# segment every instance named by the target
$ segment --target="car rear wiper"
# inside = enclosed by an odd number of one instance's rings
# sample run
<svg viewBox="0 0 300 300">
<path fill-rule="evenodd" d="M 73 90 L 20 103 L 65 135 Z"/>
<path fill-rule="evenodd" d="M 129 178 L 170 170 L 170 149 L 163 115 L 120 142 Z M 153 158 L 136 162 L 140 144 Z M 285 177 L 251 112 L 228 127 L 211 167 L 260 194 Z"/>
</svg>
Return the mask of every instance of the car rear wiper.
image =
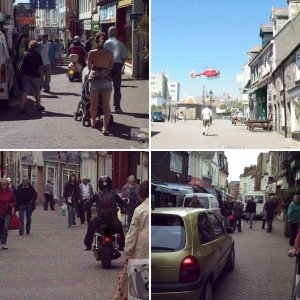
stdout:
<svg viewBox="0 0 300 300">
<path fill-rule="evenodd" d="M 173 251 L 176 249 L 172 248 L 159 246 L 153 246 L 152 245 L 151 250 L 166 250 Z"/>
</svg>

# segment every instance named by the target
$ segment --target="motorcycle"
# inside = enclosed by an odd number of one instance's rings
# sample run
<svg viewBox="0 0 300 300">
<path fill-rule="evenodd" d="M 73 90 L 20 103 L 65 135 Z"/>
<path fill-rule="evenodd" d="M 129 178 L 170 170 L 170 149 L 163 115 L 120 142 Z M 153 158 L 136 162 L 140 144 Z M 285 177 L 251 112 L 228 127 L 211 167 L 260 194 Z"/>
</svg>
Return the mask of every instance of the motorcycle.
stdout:
<svg viewBox="0 0 300 300">
<path fill-rule="evenodd" d="M 97 261 L 102 261 L 102 268 L 105 269 L 109 269 L 111 266 L 111 261 L 114 260 L 118 259 L 121 255 L 121 254 L 118 249 L 117 244 L 118 246 L 118 234 L 114 234 L 112 228 L 109 226 L 104 226 L 96 230 L 92 247 L 92 251 Z"/>
</svg>

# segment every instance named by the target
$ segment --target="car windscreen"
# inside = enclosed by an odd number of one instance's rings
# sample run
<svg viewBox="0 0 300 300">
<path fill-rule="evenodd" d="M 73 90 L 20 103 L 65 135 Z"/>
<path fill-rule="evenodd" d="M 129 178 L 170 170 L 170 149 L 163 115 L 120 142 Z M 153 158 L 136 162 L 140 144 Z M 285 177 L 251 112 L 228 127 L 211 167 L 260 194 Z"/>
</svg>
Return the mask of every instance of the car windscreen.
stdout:
<svg viewBox="0 0 300 300">
<path fill-rule="evenodd" d="M 199 197 L 198 195 L 198 198 L 200 201 L 202 208 L 209 209 L 209 201 L 208 197 Z M 186 197 L 185 200 L 184 207 L 188 207 L 189 205 L 192 201 L 192 197 Z"/>
<path fill-rule="evenodd" d="M 157 116 L 161 116 L 163 114 L 160 112 L 154 112 L 153 115 Z"/>
<path fill-rule="evenodd" d="M 151 214 L 151 252 L 169 252 L 178 251 L 184 248 L 186 241 L 186 237 L 184 223 L 181 217 L 177 216 L 169 215 Z"/>
</svg>

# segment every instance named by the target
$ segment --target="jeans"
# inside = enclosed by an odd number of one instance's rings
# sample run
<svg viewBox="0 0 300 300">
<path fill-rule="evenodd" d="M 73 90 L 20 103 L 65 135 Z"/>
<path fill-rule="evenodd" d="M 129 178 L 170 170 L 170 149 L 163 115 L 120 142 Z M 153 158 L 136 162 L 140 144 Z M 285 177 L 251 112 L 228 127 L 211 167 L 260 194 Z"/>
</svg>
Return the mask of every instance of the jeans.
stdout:
<svg viewBox="0 0 300 300">
<path fill-rule="evenodd" d="M 0 232 L 1 242 L 2 244 L 6 244 L 7 240 L 8 232 L 11 219 L 11 215 L 0 215 Z"/>
<path fill-rule="evenodd" d="M 241 216 L 235 216 L 234 225 L 234 231 L 235 231 L 237 227 L 239 233 L 240 231 L 241 233 Z"/>
<path fill-rule="evenodd" d="M 253 221 L 255 213 L 253 212 L 250 213 L 249 211 L 247 214 L 247 219 L 248 219 L 250 223 L 250 227 L 252 227 L 253 223 Z"/>
<path fill-rule="evenodd" d="M 75 219 L 76 211 L 76 207 L 71 205 L 68 205 L 68 225 L 71 226 L 76 224 Z"/>
<path fill-rule="evenodd" d="M 51 76 L 52 66 L 50 65 L 45 65 L 43 66 L 44 70 L 45 80 L 44 79 L 43 86 L 44 90 L 50 90 L 50 86 Z"/>
<path fill-rule="evenodd" d="M 266 223 L 267 221 L 268 228 L 268 232 L 271 232 L 272 230 L 272 226 L 274 215 L 268 215 L 267 213 Z"/>
<path fill-rule="evenodd" d="M 84 207 L 84 203 L 82 203 L 78 205 L 79 216 L 82 224 L 83 223 L 85 222 L 85 214 L 86 216 L 87 223 L 89 223 L 91 219 L 91 206 Z"/>
<path fill-rule="evenodd" d="M 52 195 L 47 193 L 44 193 L 45 200 L 44 201 L 44 209 L 47 210 L 48 210 L 48 205 L 50 202 L 50 206 L 51 210 L 54 210 L 54 207 L 55 203 Z"/>
<path fill-rule="evenodd" d="M 290 246 L 294 246 L 295 242 L 295 240 L 297 236 L 298 223 L 290 223 L 290 240 L 289 242 Z"/>
<path fill-rule="evenodd" d="M 112 77 L 114 89 L 114 99 L 113 106 L 116 108 L 121 108 L 121 104 L 120 106 L 121 100 L 121 86 L 122 70 L 123 64 L 119 63 L 114 63 L 112 71 Z"/>
<path fill-rule="evenodd" d="M 20 205 L 19 208 L 19 216 L 21 224 L 20 233 L 23 234 L 24 232 L 24 223 L 25 213 L 26 215 L 26 233 L 30 233 L 31 225 L 32 212 L 33 212 L 32 204 L 28 204 L 26 205 Z"/>
</svg>

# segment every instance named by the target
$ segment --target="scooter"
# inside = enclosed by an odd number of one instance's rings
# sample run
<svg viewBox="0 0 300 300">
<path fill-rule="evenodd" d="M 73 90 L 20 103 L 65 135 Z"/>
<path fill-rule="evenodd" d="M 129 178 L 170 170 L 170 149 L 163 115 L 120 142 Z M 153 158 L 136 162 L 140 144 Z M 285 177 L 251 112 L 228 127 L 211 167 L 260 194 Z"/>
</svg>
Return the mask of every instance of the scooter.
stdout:
<svg viewBox="0 0 300 300">
<path fill-rule="evenodd" d="M 96 230 L 92 247 L 92 251 L 97 261 L 101 261 L 102 263 L 102 267 L 103 269 L 107 269 L 111 268 L 111 261 L 114 260 L 118 259 L 121 255 L 117 247 L 118 243 L 118 234 L 114 234 L 112 228 L 109 226 L 104 226 Z"/>
<path fill-rule="evenodd" d="M 68 66 L 67 74 L 67 78 L 68 76 L 70 82 L 72 82 L 76 80 L 81 81 L 82 76 L 82 66 L 79 62 L 78 64 L 78 55 L 76 54 L 71 54 L 69 58 L 70 58 L 70 62 Z"/>
</svg>

